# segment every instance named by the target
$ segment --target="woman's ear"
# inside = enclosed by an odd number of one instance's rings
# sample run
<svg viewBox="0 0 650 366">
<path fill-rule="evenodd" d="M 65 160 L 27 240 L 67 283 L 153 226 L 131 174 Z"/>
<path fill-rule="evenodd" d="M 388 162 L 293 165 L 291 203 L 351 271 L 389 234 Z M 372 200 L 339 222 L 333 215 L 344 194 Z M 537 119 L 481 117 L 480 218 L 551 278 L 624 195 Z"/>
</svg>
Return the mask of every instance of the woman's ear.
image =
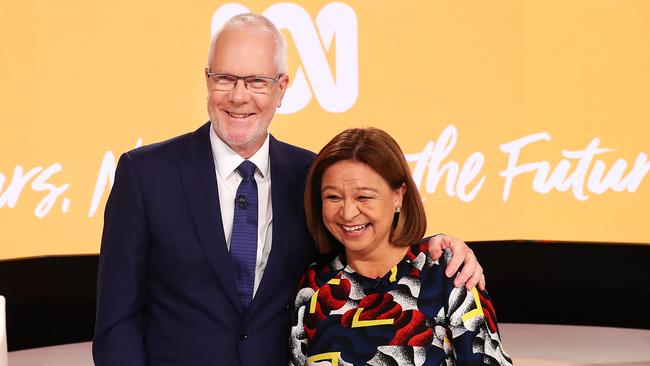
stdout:
<svg viewBox="0 0 650 366">
<path fill-rule="evenodd" d="M 406 191 L 406 185 L 403 183 L 398 189 L 394 190 L 394 203 L 396 208 L 398 207 L 402 208 L 403 198 Z"/>
</svg>

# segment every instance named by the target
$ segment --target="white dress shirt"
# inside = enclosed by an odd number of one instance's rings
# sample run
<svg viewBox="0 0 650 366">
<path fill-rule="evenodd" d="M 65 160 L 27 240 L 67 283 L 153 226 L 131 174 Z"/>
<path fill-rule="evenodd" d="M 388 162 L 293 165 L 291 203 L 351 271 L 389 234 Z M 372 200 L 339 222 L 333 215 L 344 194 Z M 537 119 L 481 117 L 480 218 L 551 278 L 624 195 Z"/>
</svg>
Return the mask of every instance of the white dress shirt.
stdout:
<svg viewBox="0 0 650 366">
<path fill-rule="evenodd" d="M 270 161 L 269 152 L 269 136 L 267 132 L 266 139 L 258 151 L 248 160 L 254 163 L 257 168 L 254 174 L 258 189 L 258 216 L 257 249 L 255 276 L 253 295 L 255 295 L 264 272 L 271 249 L 272 241 L 272 213 Z M 210 139 L 215 166 L 221 214 L 226 243 L 229 251 L 230 247 L 234 215 L 235 200 L 237 189 L 242 179 L 236 169 L 245 159 L 240 156 L 216 135 L 213 128 L 210 128 Z"/>
</svg>

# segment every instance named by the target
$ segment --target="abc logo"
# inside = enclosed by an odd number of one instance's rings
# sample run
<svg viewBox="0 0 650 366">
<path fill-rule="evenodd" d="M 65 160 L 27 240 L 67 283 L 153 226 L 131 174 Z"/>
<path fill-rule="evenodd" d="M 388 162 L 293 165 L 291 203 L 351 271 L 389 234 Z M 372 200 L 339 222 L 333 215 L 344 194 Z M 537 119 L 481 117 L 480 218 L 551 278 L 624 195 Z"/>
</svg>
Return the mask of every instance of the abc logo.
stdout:
<svg viewBox="0 0 650 366">
<path fill-rule="evenodd" d="M 263 12 L 280 30 L 285 29 L 290 32 L 300 57 L 300 64 L 292 78 L 293 83 L 287 91 L 281 107 L 277 113 L 288 114 L 295 113 L 307 106 L 314 96 L 324 110 L 333 113 L 345 112 L 355 104 L 358 94 L 358 44 L 357 19 L 354 10 L 348 5 L 336 2 L 325 5 L 313 20 L 301 6 L 293 3 L 279 3 L 271 6 Z M 218 8 L 212 16 L 211 29 L 212 35 L 232 16 L 250 11 L 245 6 L 235 3 L 228 3 Z M 326 56 L 335 38 L 336 47 L 335 72 L 329 68 Z"/>
</svg>

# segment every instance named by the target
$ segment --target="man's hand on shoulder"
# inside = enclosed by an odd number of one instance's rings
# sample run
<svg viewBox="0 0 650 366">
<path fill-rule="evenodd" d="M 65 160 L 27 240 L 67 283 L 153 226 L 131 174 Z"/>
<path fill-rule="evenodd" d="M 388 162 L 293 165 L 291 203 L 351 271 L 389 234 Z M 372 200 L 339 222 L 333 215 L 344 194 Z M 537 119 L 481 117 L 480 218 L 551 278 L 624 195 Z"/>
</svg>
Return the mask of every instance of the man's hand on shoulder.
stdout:
<svg viewBox="0 0 650 366">
<path fill-rule="evenodd" d="M 451 236 L 443 234 L 438 234 L 430 238 L 429 243 L 429 252 L 432 258 L 436 260 L 440 258 L 444 249 L 450 249 L 452 253 L 452 260 L 447 264 L 446 273 L 447 277 L 452 277 L 458 270 L 460 266 L 464 263 L 463 268 L 454 281 L 454 286 L 459 287 L 464 284 L 467 290 L 469 290 L 478 284 L 479 289 L 485 290 L 485 277 L 481 266 L 472 249 L 469 248 L 466 243 L 461 240 Z"/>
</svg>

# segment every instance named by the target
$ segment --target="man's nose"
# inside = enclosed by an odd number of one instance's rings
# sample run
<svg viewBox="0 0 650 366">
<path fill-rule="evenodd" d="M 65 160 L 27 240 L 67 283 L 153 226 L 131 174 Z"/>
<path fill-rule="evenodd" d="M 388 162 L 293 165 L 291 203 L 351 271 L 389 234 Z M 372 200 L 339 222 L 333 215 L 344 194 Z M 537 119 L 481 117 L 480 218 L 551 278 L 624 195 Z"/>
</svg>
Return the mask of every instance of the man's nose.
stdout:
<svg viewBox="0 0 650 366">
<path fill-rule="evenodd" d="M 231 92 L 230 99 L 235 103 L 242 103 L 247 101 L 250 97 L 250 95 L 245 85 L 245 81 L 241 79 L 237 80 Z"/>
</svg>

